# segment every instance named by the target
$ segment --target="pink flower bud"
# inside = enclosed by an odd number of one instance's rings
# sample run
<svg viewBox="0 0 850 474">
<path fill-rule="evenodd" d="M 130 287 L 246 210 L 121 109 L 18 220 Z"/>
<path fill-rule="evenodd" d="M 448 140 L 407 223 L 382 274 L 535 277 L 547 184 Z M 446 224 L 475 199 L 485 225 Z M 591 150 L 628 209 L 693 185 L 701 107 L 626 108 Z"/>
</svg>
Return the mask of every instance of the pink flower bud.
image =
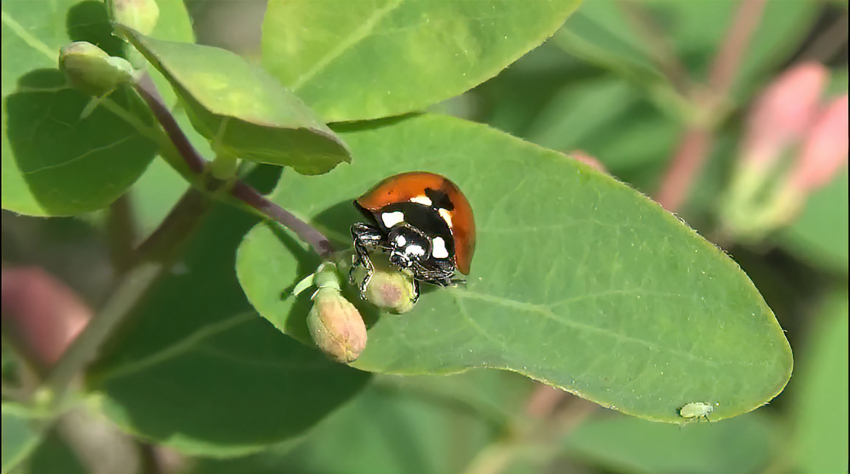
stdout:
<svg viewBox="0 0 850 474">
<path fill-rule="evenodd" d="M 789 186 L 807 193 L 811 192 L 825 185 L 831 181 L 843 166 L 847 165 L 848 155 L 848 95 L 846 94 L 831 102 L 815 122 L 804 142 L 802 151 L 789 176 Z"/>
<path fill-rule="evenodd" d="M 39 267 L 26 267 L 2 269 L 2 307 L 4 335 L 8 330 L 14 339 L 19 340 L 23 347 L 34 359 L 45 367 L 49 367 L 57 361 L 75 338 L 84 328 L 92 316 L 92 312 L 78 296 L 63 283 Z"/>
<path fill-rule="evenodd" d="M 801 64 L 781 74 L 756 100 L 748 118 L 742 152 L 744 162 L 758 168 L 766 168 L 773 164 L 781 156 L 783 149 L 801 138 L 813 121 L 818 109 L 819 98 L 828 78 L 829 70 L 819 63 L 810 62 Z"/>
<path fill-rule="evenodd" d="M 568 153 L 567 154 L 575 159 L 584 163 L 588 165 L 601 172 L 605 173 L 606 171 L 605 167 L 599 160 L 587 153 L 581 150 L 575 150 Z"/>
<path fill-rule="evenodd" d="M 314 282 L 318 288 L 313 297 L 314 303 L 307 317 L 307 325 L 312 338 L 323 352 L 332 359 L 341 363 L 350 363 L 357 359 L 365 348 L 367 337 L 367 330 L 359 312 L 340 292 L 340 283 L 335 264 L 325 263 L 317 271 L 314 277 Z"/>
</svg>

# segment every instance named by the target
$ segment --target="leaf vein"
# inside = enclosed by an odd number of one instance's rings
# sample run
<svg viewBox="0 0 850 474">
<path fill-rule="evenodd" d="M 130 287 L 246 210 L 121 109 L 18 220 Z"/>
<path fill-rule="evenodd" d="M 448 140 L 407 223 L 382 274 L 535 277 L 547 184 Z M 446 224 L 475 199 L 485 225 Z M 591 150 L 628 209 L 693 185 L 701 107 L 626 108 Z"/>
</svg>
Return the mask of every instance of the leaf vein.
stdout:
<svg viewBox="0 0 850 474">
<path fill-rule="evenodd" d="M 110 144 L 95 148 L 89 150 L 79 156 L 69 160 L 50 165 L 46 165 L 36 169 L 23 171 L 21 174 L 26 175 L 31 175 L 43 171 L 63 167 L 87 157 L 92 154 L 112 148 L 113 148 L 135 137 L 131 135 L 131 136 L 124 137 Z"/>
<path fill-rule="evenodd" d="M 290 87 L 291 91 L 295 92 L 308 81 L 360 41 L 370 34 L 381 20 L 401 5 L 404 0 L 394 0 L 382 8 L 377 10 L 356 30 L 321 59 L 310 69 L 301 75 L 294 81 Z"/>
<path fill-rule="evenodd" d="M 185 353 L 195 348 L 203 341 L 244 323 L 253 320 L 258 316 L 252 311 L 247 311 L 218 322 L 203 326 L 181 340 L 143 358 L 107 371 L 101 375 L 103 379 L 128 375 L 161 363 Z"/>
<path fill-rule="evenodd" d="M 501 297 L 469 292 L 468 290 L 452 289 L 450 291 L 457 297 L 476 299 L 508 307 L 539 314 L 545 318 L 564 326 L 596 333 L 622 341 L 642 345 L 651 349 L 662 350 L 704 363 L 713 367 L 720 366 L 717 362 L 705 359 L 688 352 L 667 348 L 663 348 L 652 342 L 615 332 L 610 330 L 589 325 L 570 320 L 560 318 L 551 310 L 552 306 L 575 302 L 581 300 L 601 297 L 616 294 L 648 294 L 644 291 L 632 290 L 609 290 L 597 293 L 582 295 L 546 305 L 522 302 Z M 658 293 L 658 295 L 675 296 L 686 296 L 672 294 Z M 484 329 L 476 324 L 476 328 L 485 333 Z M 503 348 L 507 349 L 503 343 Z"/>
<path fill-rule="evenodd" d="M 59 55 L 57 51 L 53 51 L 43 42 L 32 35 L 10 15 L 4 11 L 0 12 L 2 16 L 2 22 L 8 27 L 29 46 L 42 53 L 55 64 L 57 64 Z"/>
</svg>

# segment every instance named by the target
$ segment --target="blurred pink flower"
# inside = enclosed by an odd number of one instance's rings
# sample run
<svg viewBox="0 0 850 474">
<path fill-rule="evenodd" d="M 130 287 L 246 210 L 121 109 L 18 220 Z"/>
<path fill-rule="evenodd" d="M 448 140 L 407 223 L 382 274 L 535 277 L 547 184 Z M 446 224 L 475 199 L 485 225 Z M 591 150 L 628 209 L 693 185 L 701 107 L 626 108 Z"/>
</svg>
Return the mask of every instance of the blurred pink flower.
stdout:
<svg viewBox="0 0 850 474">
<path fill-rule="evenodd" d="M 812 123 L 818 110 L 820 97 L 829 75 L 828 69 L 819 63 L 807 62 L 792 68 L 782 74 L 757 98 L 748 118 L 742 152 L 743 164 L 763 169 L 771 166 L 781 157 L 784 149 L 801 139 Z"/>
<path fill-rule="evenodd" d="M 798 158 L 789 174 L 789 185 L 805 194 L 809 193 L 829 183 L 842 167 L 846 165 L 848 160 L 848 116 L 848 95 L 846 94 L 831 102 L 818 117 L 804 141 L 801 152 Z"/>
<path fill-rule="evenodd" d="M 66 285 L 39 267 L 23 267 L 21 268 L 3 268 L 2 273 L 2 318 L 4 333 L 8 330 L 12 336 L 21 343 L 24 349 L 40 363 L 47 367 L 55 363 L 92 317 L 92 313 L 88 306 Z"/>
</svg>

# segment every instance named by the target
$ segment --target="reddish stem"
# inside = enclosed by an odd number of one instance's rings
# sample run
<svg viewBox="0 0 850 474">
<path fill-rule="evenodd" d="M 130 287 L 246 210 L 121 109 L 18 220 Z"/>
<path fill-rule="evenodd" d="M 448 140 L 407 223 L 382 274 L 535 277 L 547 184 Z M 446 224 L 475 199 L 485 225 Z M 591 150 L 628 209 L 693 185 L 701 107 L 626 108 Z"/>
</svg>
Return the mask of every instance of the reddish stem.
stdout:
<svg viewBox="0 0 850 474">
<path fill-rule="evenodd" d="M 714 116 L 730 94 L 741 61 L 748 48 L 750 39 L 761 20 L 766 0 L 742 0 L 725 41 L 715 56 L 709 75 L 709 92 L 704 101 L 699 99 L 698 104 L 708 109 L 706 116 Z M 674 212 L 679 209 L 687 197 L 697 173 L 702 169 L 712 148 L 713 135 L 703 122 L 689 127 L 684 133 L 676 153 L 670 163 L 655 198 L 665 209 Z"/>
</svg>

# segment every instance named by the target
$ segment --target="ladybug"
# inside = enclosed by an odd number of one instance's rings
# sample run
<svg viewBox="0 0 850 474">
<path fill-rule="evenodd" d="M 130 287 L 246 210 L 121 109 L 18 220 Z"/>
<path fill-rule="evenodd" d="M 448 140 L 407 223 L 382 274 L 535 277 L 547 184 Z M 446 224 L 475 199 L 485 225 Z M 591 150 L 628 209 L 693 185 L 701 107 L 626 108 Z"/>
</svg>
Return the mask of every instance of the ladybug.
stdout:
<svg viewBox="0 0 850 474">
<path fill-rule="evenodd" d="M 418 281 L 445 287 L 463 281 L 454 279 L 456 270 L 465 275 L 469 274 L 476 239 L 474 218 L 470 204 L 458 187 L 444 176 L 428 172 L 406 172 L 386 178 L 354 201 L 354 205 L 369 222 L 352 224 L 351 232 L 355 254 L 352 271 L 360 264 L 366 269 L 366 276 L 359 287 L 362 296 L 375 269 L 370 257 L 370 252 L 378 249 L 388 254 L 390 263 L 414 277 L 414 300 L 419 297 Z"/>
</svg>

